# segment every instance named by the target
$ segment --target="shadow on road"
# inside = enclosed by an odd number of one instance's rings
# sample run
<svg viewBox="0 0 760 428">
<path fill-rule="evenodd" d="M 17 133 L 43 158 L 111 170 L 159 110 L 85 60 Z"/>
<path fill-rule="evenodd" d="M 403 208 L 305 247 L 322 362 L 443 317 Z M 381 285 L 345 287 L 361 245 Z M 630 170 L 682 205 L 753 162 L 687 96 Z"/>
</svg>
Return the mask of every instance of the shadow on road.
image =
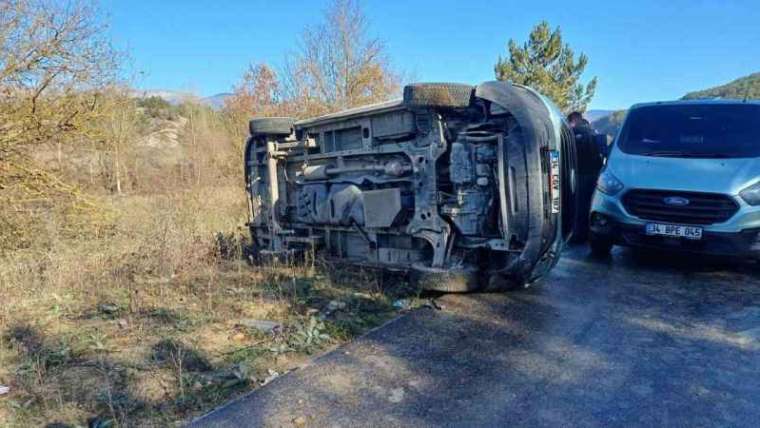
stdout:
<svg viewBox="0 0 760 428">
<path fill-rule="evenodd" d="M 545 284 L 512 294 L 450 295 L 440 299 L 443 310 L 417 310 L 318 360 L 312 366 L 285 377 L 198 422 L 195 426 L 286 426 L 303 422 L 308 425 L 457 426 L 557 425 L 610 426 L 678 425 L 683 426 L 753 426 L 760 415 L 756 400 L 760 393 L 760 281 L 756 264 L 734 264 L 719 259 L 649 254 L 627 250 L 617 250 L 609 260 L 601 261 L 591 258 L 584 247 L 572 248 Z"/>
</svg>

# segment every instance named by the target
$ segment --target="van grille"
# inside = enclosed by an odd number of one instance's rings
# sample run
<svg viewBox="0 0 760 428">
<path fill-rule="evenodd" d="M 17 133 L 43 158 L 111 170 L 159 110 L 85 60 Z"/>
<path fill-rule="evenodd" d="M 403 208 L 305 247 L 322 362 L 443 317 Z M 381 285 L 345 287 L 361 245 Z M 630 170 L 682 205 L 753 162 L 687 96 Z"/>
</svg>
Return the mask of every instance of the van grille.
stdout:
<svg viewBox="0 0 760 428">
<path fill-rule="evenodd" d="M 642 219 L 678 223 L 707 225 L 724 222 L 731 218 L 739 209 L 738 204 L 728 195 L 708 193 L 656 190 L 632 189 L 623 196 L 623 204 L 628 212 Z M 670 198 L 678 198 L 689 202 L 683 205 L 674 205 L 665 202 Z"/>
</svg>

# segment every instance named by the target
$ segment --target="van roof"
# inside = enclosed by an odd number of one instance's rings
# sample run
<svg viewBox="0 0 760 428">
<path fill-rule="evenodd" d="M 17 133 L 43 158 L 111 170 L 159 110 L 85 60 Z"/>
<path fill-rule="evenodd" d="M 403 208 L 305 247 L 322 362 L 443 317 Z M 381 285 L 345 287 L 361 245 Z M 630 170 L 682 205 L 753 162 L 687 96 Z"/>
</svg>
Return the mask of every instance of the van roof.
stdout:
<svg viewBox="0 0 760 428">
<path fill-rule="evenodd" d="M 316 117 L 302 120 L 295 122 L 295 126 L 299 128 L 311 126 L 328 122 L 343 120 L 372 113 L 378 113 L 401 109 L 404 105 L 402 99 L 396 99 L 388 101 L 372 104 L 344 110 Z"/>
<path fill-rule="evenodd" d="M 723 99 L 717 98 L 712 99 L 700 99 L 686 100 L 664 101 L 640 103 L 634 104 L 631 109 L 661 105 L 666 106 L 691 105 L 753 105 L 760 106 L 760 100 Z"/>
</svg>

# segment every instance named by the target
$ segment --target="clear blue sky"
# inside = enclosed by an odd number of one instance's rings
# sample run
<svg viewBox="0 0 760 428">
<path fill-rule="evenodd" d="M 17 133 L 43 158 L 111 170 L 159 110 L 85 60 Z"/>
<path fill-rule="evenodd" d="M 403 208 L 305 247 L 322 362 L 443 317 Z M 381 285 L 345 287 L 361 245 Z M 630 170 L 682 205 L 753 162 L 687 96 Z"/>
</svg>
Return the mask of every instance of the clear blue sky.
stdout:
<svg viewBox="0 0 760 428">
<path fill-rule="evenodd" d="M 493 79 L 493 65 L 500 54 L 505 54 L 508 38 L 524 40 L 533 25 L 543 19 L 561 27 L 566 41 L 577 51 L 585 52 L 590 58 L 587 76 L 599 76 L 599 86 L 591 108 L 606 109 L 626 107 L 635 102 L 678 98 L 688 91 L 716 85 L 760 70 L 760 2 L 756 0 L 733 0 L 541 1 L 431 0 L 419 1 L 363 0 L 371 25 L 371 33 L 385 41 L 394 66 L 419 80 L 434 81 L 478 82 Z M 291 0 L 102 0 L 102 9 L 110 20 L 110 31 L 117 47 L 130 50 L 134 71 L 144 72 L 136 81 L 141 88 L 191 91 L 205 96 L 228 91 L 249 63 L 263 61 L 278 67 L 288 51 L 294 50 L 301 28 L 319 19 L 327 1 Z"/>
</svg>

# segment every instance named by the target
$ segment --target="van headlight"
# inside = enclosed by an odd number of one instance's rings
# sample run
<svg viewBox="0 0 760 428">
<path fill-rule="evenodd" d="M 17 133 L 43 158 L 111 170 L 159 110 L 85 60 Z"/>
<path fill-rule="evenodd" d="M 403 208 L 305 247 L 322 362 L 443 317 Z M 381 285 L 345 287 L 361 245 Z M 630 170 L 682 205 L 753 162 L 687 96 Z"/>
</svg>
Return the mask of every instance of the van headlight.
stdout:
<svg viewBox="0 0 760 428">
<path fill-rule="evenodd" d="M 760 182 L 759 182 L 741 191 L 739 194 L 742 199 L 750 205 L 755 206 L 760 205 Z"/>
<path fill-rule="evenodd" d="M 624 187 L 623 183 L 616 177 L 611 173 L 607 171 L 603 171 L 599 177 L 597 183 L 597 189 L 603 193 L 613 196 L 619 193 Z"/>
</svg>

